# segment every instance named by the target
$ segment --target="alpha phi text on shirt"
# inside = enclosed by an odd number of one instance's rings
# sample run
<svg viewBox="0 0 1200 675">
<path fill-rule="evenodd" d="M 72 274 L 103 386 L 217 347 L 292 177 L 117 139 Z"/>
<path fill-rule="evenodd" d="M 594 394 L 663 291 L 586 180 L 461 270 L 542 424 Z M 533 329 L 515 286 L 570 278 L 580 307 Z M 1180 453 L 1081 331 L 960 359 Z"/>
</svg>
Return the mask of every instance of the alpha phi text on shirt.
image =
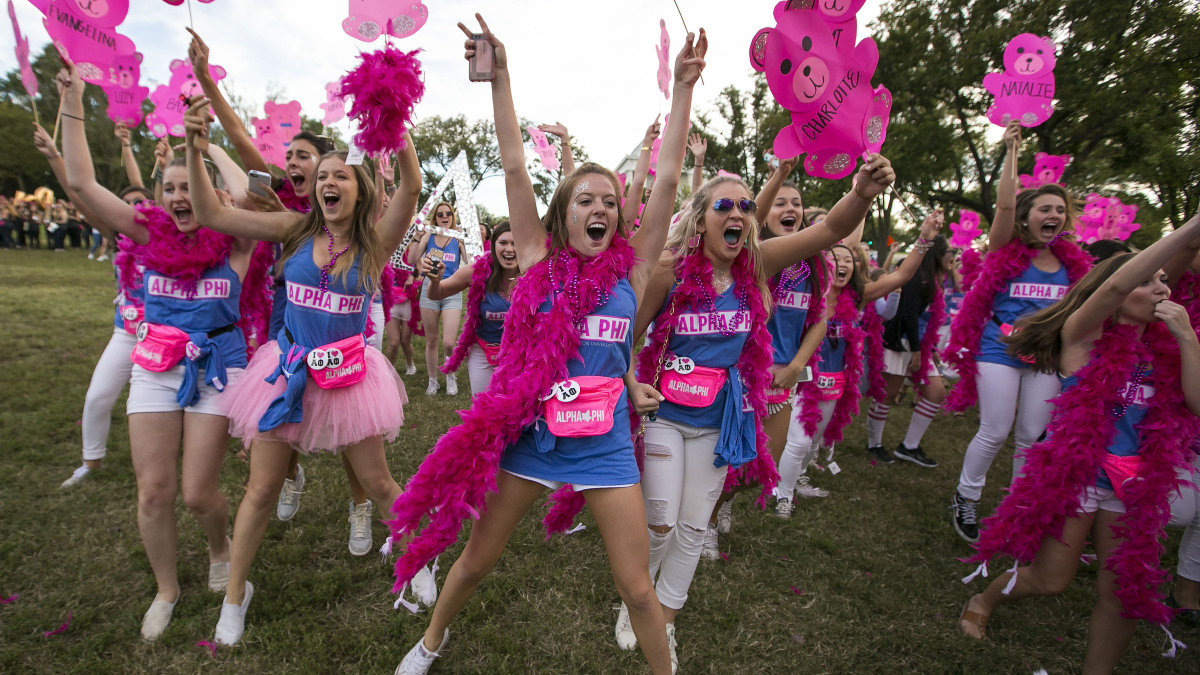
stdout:
<svg viewBox="0 0 1200 675">
<path fill-rule="evenodd" d="M 680 335 L 702 335 L 719 333 L 723 330 L 742 333 L 750 331 L 750 312 L 726 311 L 708 313 L 682 313 L 678 316 L 675 328 L 675 332 Z"/>
<path fill-rule="evenodd" d="M 335 314 L 356 314 L 362 311 L 366 298 L 362 295 L 348 296 L 293 282 L 286 281 L 288 301 L 294 305 L 318 310 Z"/>
<path fill-rule="evenodd" d="M 229 297 L 231 290 L 231 283 L 228 279 L 214 278 L 197 280 L 194 295 L 190 294 L 186 288 L 174 279 L 155 274 L 148 277 L 147 286 L 147 292 L 151 295 L 159 297 L 166 297 L 185 300 L 190 299 L 225 299 Z"/>
<path fill-rule="evenodd" d="M 789 291 L 776 298 L 776 305 L 779 307 L 786 307 L 799 310 L 806 310 L 810 309 L 812 294 L 807 292 Z"/>
<path fill-rule="evenodd" d="M 587 316 L 580 330 L 580 340 L 616 343 L 623 343 L 628 335 L 630 321 L 626 318 L 592 314 Z"/>
<path fill-rule="evenodd" d="M 1012 282 L 1009 287 L 1009 295 L 1014 298 L 1048 300 L 1057 301 L 1063 298 L 1069 288 L 1063 285 L 1020 282 Z"/>
</svg>

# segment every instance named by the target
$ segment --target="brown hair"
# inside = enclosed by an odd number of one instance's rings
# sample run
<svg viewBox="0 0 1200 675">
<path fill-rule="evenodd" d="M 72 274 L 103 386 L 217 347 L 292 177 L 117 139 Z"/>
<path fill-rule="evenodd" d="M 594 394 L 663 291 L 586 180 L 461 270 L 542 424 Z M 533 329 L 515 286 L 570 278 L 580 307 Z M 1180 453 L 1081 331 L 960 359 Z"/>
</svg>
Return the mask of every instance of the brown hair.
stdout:
<svg viewBox="0 0 1200 675">
<path fill-rule="evenodd" d="M 452 204 L 445 200 L 437 202 L 432 211 L 433 216 L 432 221 L 435 225 L 437 212 L 440 207 L 445 206 L 450 209 L 452 220 L 452 228 L 458 226 L 458 220 L 456 211 Z"/>
<path fill-rule="evenodd" d="M 848 251 L 853 261 L 853 267 L 848 276 L 847 287 L 853 290 L 858 296 L 859 300 L 857 304 L 860 310 L 865 306 L 865 283 L 864 279 L 866 264 L 864 255 L 861 248 L 848 246 L 839 242 L 830 247 L 831 252 L 838 248 L 842 248 Z M 836 268 L 833 274 L 836 278 Z"/>
<path fill-rule="evenodd" d="M 612 184 L 614 196 L 619 200 L 621 192 L 617 178 L 609 169 L 591 162 L 585 162 L 577 167 L 575 171 L 561 181 L 550 200 L 547 212 L 541 222 L 551 237 L 550 252 L 568 248 L 567 211 L 577 184 L 587 175 L 601 175 Z M 617 235 L 624 237 L 628 236 L 627 227 L 618 205 L 617 212 Z"/>
<path fill-rule="evenodd" d="M 491 245 L 488 254 L 491 259 L 489 261 L 491 268 L 491 272 L 486 284 L 486 288 L 488 292 L 499 292 L 500 288 L 500 283 L 504 275 L 504 270 L 498 261 L 497 242 L 501 235 L 511 232 L 511 226 L 509 221 L 504 221 L 498 225 L 492 230 L 490 238 Z"/>
<path fill-rule="evenodd" d="M 1016 357 L 1033 357 L 1033 368 L 1040 372 L 1055 373 L 1058 369 L 1058 363 L 1061 350 L 1061 333 L 1067 319 L 1121 267 L 1133 258 L 1136 254 L 1128 253 L 1101 261 L 1070 289 L 1062 300 L 1031 315 L 1018 319 L 1013 334 L 1000 337 L 1008 346 L 1009 353 Z"/>
<path fill-rule="evenodd" d="M 1074 231 L 1077 218 L 1075 200 L 1065 188 L 1056 184 L 1048 184 L 1036 189 L 1024 190 L 1016 197 L 1015 216 L 1018 235 L 1026 245 L 1040 244 L 1039 239 L 1028 229 L 1027 220 L 1037 198 L 1046 195 L 1057 196 L 1063 200 L 1066 210 L 1066 218 L 1059 231 L 1070 233 Z"/>
<path fill-rule="evenodd" d="M 372 175 L 361 165 L 345 165 L 355 176 L 360 199 L 356 202 L 352 218 L 349 248 L 332 269 L 332 275 L 344 281 L 346 275 L 360 258 L 358 285 L 360 290 L 373 290 L 377 288 L 388 253 L 384 251 L 374 229 L 374 216 L 377 204 L 377 196 Z M 310 196 L 311 210 L 286 234 L 278 264 L 280 269 L 289 257 L 296 253 L 306 240 L 315 238 L 324 231 L 325 219 L 316 195 L 317 190 L 312 190 Z M 348 156 L 345 150 L 323 154 L 317 163 L 314 175 L 319 172 L 321 164 L 328 159 L 337 158 L 344 162 Z"/>
</svg>

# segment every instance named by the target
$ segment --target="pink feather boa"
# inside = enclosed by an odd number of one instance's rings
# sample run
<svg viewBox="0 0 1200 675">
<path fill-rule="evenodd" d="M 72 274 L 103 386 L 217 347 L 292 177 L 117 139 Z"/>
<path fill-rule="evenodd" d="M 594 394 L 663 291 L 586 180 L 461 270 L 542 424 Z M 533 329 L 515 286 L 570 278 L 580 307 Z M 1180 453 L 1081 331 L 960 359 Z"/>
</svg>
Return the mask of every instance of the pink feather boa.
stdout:
<svg viewBox="0 0 1200 675">
<path fill-rule="evenodd" d="M 198 280 L 204 272 L 225 262 L 232 247 L 233 237 L 202 228 L 191 234 L 182 234 L 168 214 L 159 205 L 145 203 L 135 206 L 137 222 L 148 230 L 148 243 L 138 244 L 128 237 L 121 237 L 114 261 L 120 271 L 121 290 L 128 295 L 142 285 L 142 275 L 138 270 L 139 266 L 176 280 L 183 286 L 188 297 L 194 298 Z M 248 270 L 242 281 L 242 289 L 239 301 L 239 323 L 247 340 L 248 358 L 257 346 L 268 341 L 267 329 L 271 307 L 271 293 L 267 273 L 274 261 L 273 249 L 268 242 L 258 242 L 252 255 Z"/>
<path fill-rule="evenodd" d="M 358 130 L 353 139 L 355 145 L 370 155 L 398 152 L 405 148 L 404 134 L 410 126 L 415 104 L 421 100 L 425 90 L 420 61 L 415 57 L 421 49 L 405 53 L 388 43 L 382 50 L 359 54 L 361 63 L 343 76 L 339 95 L 354 98 L 347 115 L 358 123 Z"/>
<path fill-rule="evenodd" d="M 385 264 L 380 279 L 380 289 L 379 289 L 383 312 L 383 319 L 385 325 L 389 319 L 391 310 L 395 303 L 394 298 L 395 270 L 389 265 Z M 368 320 L 366 324 L 365 335 L 369 338 L 375 336 L 375 327 L 374 322 Z"/>
<path fill-rule="evenodd" d="M 294 187 L 290 181 L 286 180 L 276 192 L 277 195 L 286 209 L 299 213 L 306 214 L 311 211 L 312 205 L 309 197 L 304 197 L 295 193 Z"/>
<path fill-rule="evenodd" d="M 819 254 L 812 259 L 819 263 L 815 265 L 810 264 L 814 271 L 814 275 L 819 276 L 821 292 L 819 295 L 815 293 L 805 318 L 804 335 L 820 322 L 825 322 L 826 304 L 825 292 L 830 282 L 830 276 L 824 255 Z M 820 420 L 820 410 L 814 407 L 806 408 L 802 406 L 798 414 L 806 429 L 811 428 L 813 434 Z M 814 377 L 807 382 L 798 384 L 797 392 L 801 399 L 819 394 L 816 378 Z M 806 364 L 814 374 L 818 371 L 820 362 L 820 348 L 814 350 Z M 812 288 L 816 289 L 818 285 L 813 283 Z M 776 283 L 781 279 L 777 276 Z"/>
<path fill-rule="evenodd" d="M 977 279 L 983 267 L 985 257 L 977 250 L 973 247 L 969 247 L 964 249 L 961 255 L 961 265 L 960 269 L 961 279 L 961 287 L 964 293 L 970 290 Z"/>
<path fill-rule="evenodd" d="M 959 311 L 951 324 L 951 336 L 944 355 L 945 361 L 960 375 L 960 379 L 951 392 L 945 406 L 949 411 L 960 412 L 976 404 L 978 396 L 976 378 L 978 371 L 976 359 L 984 329 L 991 320 L 996 295 L 1001 292 L 1009 281 L 1023 273 L 1031 264 L 1039 249 L 1028 246 L 1017 238 L 1000 250 L 989 253 L 977 278 L 962 300 Z M 1069 281 L 1072 286 L 1092 268 L 1093 259 L 1071 240 L 1063 239 L 1051 244 L 1051 250 L 1066 269 Z"/>
<path fill-rule="evenodd" d="M 471 280 L 468 292 L 467 302 L 464 311 L 466 318 L 462 332 L 454 350 L 440 370 L 448 374 L 457 371 L 461 364 L 468 354 L 470 347 L 476 343 L 476 335 L 480 320 L 480 307 L 486 294 L 487 281 L 491 274 L 493 257 L 489 252 L 483 257 L 474 262 Z"/>
<path fill-rule="evenodd" d="M 1115 420 L 1111 414 L 1138 363 L 1149 360 L 1154 366 L 1148 380 L 1156 389 L 1145 418 L 1137 428 L 1140 439 L 1138 455 L 1145 462 L 1137 480 L 1127 482 L 1124 502 L 1127 510 L 1114 525 L 1113 534 L 1120 542 L 1106 567 L 1117 575 L 1115 595 L 1123 604 L 1123 616 L 1166 625 L 1173 612 L 1163 604 L 1159 589 L 1168 576 L 1159 567 L 1164 528 L 1170 518 L 1169 494 L 1191 482 L 1178 480 L 1176 470 L 1190 468 L 1188 444 L 1200 433 L 1200 420 L 1186 409 L 1180 385 L 1180 356 L 1177 342 L 1162 323 L 1147 325 L 1140 343 L 1133 326 L 1109 324 L 1094 345 L 1089 363 L 1077 373 L 1078 382 L 1056 398 L 1046 440 L 1028 448 L 1023 476 L 1017 478 L 994 515 L 985 520 L 975 554 L 968 561 L 986 563 L 997 555 L 1008 555 L 1025 564 L 1033 560 L 1046 536 L 1060 537 L 1066 518 L 1076 515 L 1084 488 L 1095 481 L 1114 434 Z"/>
<path fill-rule="evenodd" d="M 944 324 L 946 316 L 945 297 L 940 279 L 936 284 L 930 306 L 930 317 L 920 344 L 920 365 L 914 379 L 917 384 L 923 385 L 929 383 L 926 373 L 931 371 L 937 343 L 939 339 L 939 328 Z M 872 394 L 873 399 L 880 400 Z"/>
<path fill-rule="evenodd" d="M 850 423 L 853 414 L 857 413 L 861 397 L 860 384 L 863 370 L 863 349 L 867 341 L 858 306 L 858 295 L 850 287 L 844 287 L 839 293 L 831 321 L 839 321 L 842 327 L 841 340 L 845 341 L 844 363 L 845 387 L 842 397 L 836 402 L 833 414 L 822 439 L 814 438 L 821 415 L 819 408 L 820 398 L 816 386 L 803 392 L 798 418 L 805 424 L 804 430 L 815 443 L 823 442 L 828 445 L 841 441 L 844 428 Z"/>
<path fill-rule="evenodd" d="M 1200 332 L 1200 276 L 1189 270 L 1183 273 L 1172 294 L 1174 301 L 1184 306 L 1188 313 L 1191 325 Z"/>
<path fill-rule="evenodd" d="M 866 341 L 865 351 L 868 387 L 865 395 L 876 400 L 881 400 L 886 397 L 886 382 L 883 376 L 883 363 L 884 355 L 883 334 L 884 329 L 882 319 L 875 310 L 874 303 L 868 303 L 863 310 L 863 327 Z M 855 407 L 854 415 L 858 412 Z"/>
<path fill-rule="evenodd" d="M 396 582 L 392 591 L 400 591 L 422 567 L 456 541 L 464 519 L 479 516 L 488 492 L 494 491 L 501 455 L 537 417 L 540 399 L 554 382 L 566 378 L 568 361 L 579 356 L 580 337 L 575 323 L 595 310 L 598 294 L 611 290 L 634 267 L 636 252 L 624 239 L 616 238 L 606 252 L 589 259 L 569 251 L 558 251 L 526 271 L 514 289 L 512 305 L 506 317 L 499 364 L 488 388 L 473 398 L 471 409 L 458 413 L 463 421 L 442 436 L 391 509 L 395 517 L 387 522 L 394 539 L 415 535 L 395 564 Z M 578 301 L 573 301 L 551 285 L 549 266 L 552 259 L 560 277 L 565 267 L 578 275 Z M 540 305 L 554 293 L 550 311 L 539 312 Z"/>
</svg>

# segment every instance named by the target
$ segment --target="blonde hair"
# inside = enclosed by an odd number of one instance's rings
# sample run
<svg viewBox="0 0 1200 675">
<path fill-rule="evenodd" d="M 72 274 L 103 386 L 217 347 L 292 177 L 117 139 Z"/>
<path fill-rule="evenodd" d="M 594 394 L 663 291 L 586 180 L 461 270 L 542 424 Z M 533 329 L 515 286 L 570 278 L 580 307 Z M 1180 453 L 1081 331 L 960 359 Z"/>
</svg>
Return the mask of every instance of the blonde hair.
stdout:
<svg viewBox="0 0 1200 675">
<path fill-rule="evenodd" d="M 361 165 L 346 165 L 355 177 L 357 185 L 359 198 L 355 205 L 351 221 L 350 244 L 346 253 L 339 257 L 330 274 L 344 282 L 346 276 L 360 258 L 358 285 L 360 290 L 373 292 L 378 287 L 388 252 L 384 251 L 374 228 L 374 216 L 377 204 L 377 197 L 372 175 Z M 285 236 L 279 261 L 279 269 L 307 240 L 315 238 L 323 233 L 326 222 L 314 188 L 309 197 L 311 209 Z M 345 150 L 323 154 L 318 161 L 313 175 L 316 175 L 324 161 L 335 158 L 345 161 L 347 157 Z"/>
<path fill-rule="evenodd" d="M 436 224 L 436 216 L 438 209 L 444 206 L 450 209 L 452 221 L 451 226 L 453 228 L 457 228 L 459 224 L 456 209 L 447 200 L 442 200 L 436 203 L 432 211 L 434 215 L 433 224 Z"/>
<path fill-rule="evenodd" d="M 692 252 L 687 244 L 693 237 L 698 235 L 710 206 L 712 192 L 721 184 L 735 184 L 743 188 L 750 195 L 750 190 L 743 180 L 729 176 L 719 176 L 709 180 L 698 189 L 685 203 L 679 215 L 679 221 L 668 236 L 666 248 L 670 253 L 673 266 L 677 268 L 681 259 Z M 773 309 L 772 298 L 762 261 L 759 233 L 760 225 L 754 215 L 746 213 L 745 218 L 748 231 L 744 246 L 753 266 L 756 284 L 761 295 L 764 306 L 770 313 Z"/>
</svg>

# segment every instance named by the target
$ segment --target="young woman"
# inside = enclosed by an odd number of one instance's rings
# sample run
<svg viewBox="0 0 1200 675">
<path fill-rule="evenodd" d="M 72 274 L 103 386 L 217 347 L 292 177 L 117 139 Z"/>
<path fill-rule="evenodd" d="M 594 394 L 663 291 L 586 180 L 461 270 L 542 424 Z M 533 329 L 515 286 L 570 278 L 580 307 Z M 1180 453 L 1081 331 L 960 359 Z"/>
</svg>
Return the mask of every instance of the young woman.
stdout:
<svg viewBox="0 0 1200 675">
<path fill-rule="evenodd" d="M 392 307 L 385 325 L 385 354 L 390 362 L 395 363 L 397 356 L 403 351 L 405 362 L 405 376 L 415 375 L 417 371 L 414 361 L 414 350 L 412 344 L 412 330 L 411 326 L 413 307 L 410 288 L 414 282 L 413 271 L 394 268 L 395 280 L 393 290 Z M 407 263 L 407 251 L 405 254 Z"/>
<path fill-rule="evenodd" d="M 504 319 L 511 304 L 511 296 L 518 274 L 517 251 L 509 223 L 505 222 L 493 229 L 490 250 L 485 257 L 463 267 L 443 281 L 435 274 L 429 277 L 428 296 L 434 302 L 468 289 L 467 308 L 467 320 L 457 345 L 442 369 L 449 376 L 466 360 L 472 396 L 484 391 L 490 383 L 498 359 Z"/>
<path fill-rule="evenodd" d="M 1053 184 L 1016 194 L 1015 166 L 1018 159 L 1021 130 L 1015 121 L 1004 132 L 1007 154 L 997 192 L 996 213 L 989 234 L 989 252 L 953 324 L 944 358 L 961 378 L 946 402 L 947 408 L 958 413 L 979 401 L 980 428 L 966 449 L 956 494 L 952 501 L 954 528 L 969 543 L 978 540 L 977 507 L 989 467 L 1015 425 L 1014 475 L 1019 472 L 1020 456 L 1045 430 L 1051 410 L 1048 401 L 1059 393 L 1059 383 L 1053 374 L 1038 372 L 1008 353 L 1001 339 L 1020 318 L 1056 303 L 1091 267 L 1091 258 L 1070 239 L 1075 220 L 1071 196 L 1060 186 Z"/>
<path fill-rule="evenodd" d="M 426 395 L 435 395 L 440 387 L 437 376 L 438 366 L 439 328 L 441 332 L 441 343 L 447 355 L 451 354 L 457 342 L 457 335 L 462 313 L 462 299 L 460 294 L 452 294 L 435 301 L 429 297 L 430 283 L 424 283 L 419 304 L 422 323 L 425 329 L 425 358 L 428 380 Z M 467 254 L 463 239 L 434 232 L 427 232 L 411 246 L 409 257 L 419 259 L 418 272 L 431 282 L 435 275 L 444 280 L 453 275 L 460 267 L 471 263 L 471 256 Z M 461 230 L 453 207 L 447 201 L 440 201 L 434 208 L 433 226 L 447 230 Z M 458 393 L 456 377 L 452 371 L 446 374 L 447 395 L 454 396 Z"/>
<path fill-rule="evenodd" d="M 798 485 L 809 487 L 805 475 L 822 442 L 831 447 L 841 439 L 844 430 L 858 410 L 862 394 L 859 385 L 867 365 L 866 350 L 870 348 L 865 317 L 872 309 L 864 307 L 898 289 L 914 275 L 941 223 L 932 213 L 923 221 L 918 243 L 895 271 L 869 283 L 864 283 L 866 262 L 857 244 L 857 234 L 832 248 L 835 266 L 833 279 L 825 300 L 826 331 L 819 350 L 820 364 L 814 376 L 817 386 L 802 391 L 798 397 L 799 412 L 791 418 L 787 439 L 779 466 L 780 479 L 775 491 L 777 517 L 790 518 L 794 509 L 794 498 Z M 879 457 L 872 448 L 868 450 L 881 461 L 892 462 L 886 453 Z M 832 211 L 821 224 L 834 215 Z M 801 493 L 804 497 L 817 495 Z"/>
<path fill-rule="evenodd" d="M 495 79 L 491 82 L 497 133 L 505 173 L 511 228 L 522 275 L 506 318 L 503 351 L 490 387 L 474 399 L 462 422 L 443 436 L 394 507 L 393 536 L 414 534 L 426 518 L 428 522 L 396 564 L 397 586 L 402 589 L 421 566 L 455 541 L 462 518 L 478 515 L 463 553 L 450 570 L 424 635 L 401 661 L 397 673 L 425 673 L 449 639 L 449 624 L 497 561 L 514 529 L 546 488 L 571 483 L 582 494 L 598 524 L 618 591 L 629 607 L 633 624 L 653 672 L 664 675 L 672 670 L 662 613 L 649 578 L 647 536 L 628 524 L 645 520 L 636 462 L 629 432 L 628 398 L 623 381 L 631 359 L 633 321 L 637 305 L 664 245 L 682 164 L 692 89 L 700 74 L 708 42 L 702 31 L 695 47 L 690 34 L 675 62 L 673 113 L 680 122 L 668 134 L 661 151 L 660 174 L 664 189 L 656 192 L 645 212 L 644 226 L 628 239 L 619 208 L 619 184 L 611 172 L 595 164 L 584 164 L 558 185 L 543 223 L 537 216 L 536 201 L 525 163 L 522 139 L 513 103 L 504 47 L 478 15 L 484 37 L 494 46 Z M 466 58 L 474 56 L 474 41 L 467 39 Z"/>
<path fill-rule="evenodd" d="M 185 117 L 189 179 L 199 187 L 194 201 L 197 219 L 210 229 L 284 243 L 282 255 L 287 300 L 282 331 L 256 353 L 243 380 L 229 388 L 224 404 L 232 433 L 251 444 L 249 481 L 235 521 L 229 584 L 215 633 L 217 644 L 234 645 L 241 639 L 253 588 L 247 577 L 294 448 L 304 452 L 339 451 L 345 454 L 372 500 L 384 508 L 401 493 L 386 464 L 382 439 L 395 437 L 403 421 L 404 388 L 395 371 L 378 350 L 365 345 L 367 315 L 389 253 L 396 248 L 408 227 L 420 188 L 419 170 L 411 138 L 400 160 L 405 186 L 382 219 L 374 222 L 376 196 L 371 175 L 361 166 L 346 165 L 344 153 L 330 153 L 316 163 L 312 210 L 307 216 L 290 212 L 248 212 L 222 206 L 202 189 L 208 185 L 199 153 L 207 147 L 207 99 L 193 104 Z"/>
<path fill-rule="evenodd" d="M 945 399 L 946 389 L 936 363 L 939 329 L 945 320 L 946 306 L 943 285 L 951 252 L 944 236 L 936 235 L 928 245 L 917 245 L 926 251 L 917 274 L 902 286 L 896 315 L 884 324 L 884 377 L 887 387 L 885 397 L 874 402 L 868 410 L 867 441 L 869 449 L 883 447 L 883 433 L 890 406 L 906 379 L 911 378 L 920 395 L 904 439 L 896 448 L 892 456 L 928 468 L 937 468 L 937 462 L 926 455 L 919 443 Z M 934 211 L 940 220 L 942 212 Z"/>
<path fill-rule="evenodd" d="M 166 167 L 162 175 L 162 205 L 132 207 L 96 183 L 82 120 L 84 84 L 71 65 L 57 75 L 62 93 L 63 154 L 68 184 L 83 206 L 129 240 L 121 245 L 131 258 L 122 271 L 122 283 L 129 285 L 139 282 L 144 290 L 144 321 L 137 327 L 139 340 L 132 353 L 133 366 L 128 404 L 131 455 L 138 486 L 138 524 L 159 591 L 142 621 L 143 640 L 154 641 L 165 630 L 180 592 L 176 568 L 176 527 L 175 510 L 177 448 L 182 444 L 182 490 L 184 502 L 202 527 L 209 543 L 209 589 L 222 591 L 228 577 L 228 508 L 217 479 L 225 453 L 228 423 L 217 405 L 223 389 L 235 381 L 246 363 L 246 342 L 241 325 L 246 303 L 238 303 L 244 287 L 247 301 L 265 295 L 265 267 L 256 271 L 250 263 L 255 241 L 202 231 L 192 213 L 191 200 L 201 196 L 217 200 L 210 183 L 191 191 L 186 168 L 177 163 Z"/>
<path fill-rule="evenodd" d="M 1182 247 L 1194 247 L 1200 237 L 1200 215 L 1137 255 L 1127 254 L 1102 262 L 1057 304 L 1019 322 L 1020 331 L 1005 339 L 1014 353 L 1032 359 L 1032 367 L 1062 379 L 1062 394 L 1056 401 L 1047 438 L 1028 449 L 1024 468 L 994 516 L 986 521 L 973 560 L 984 566 L 997 554 L 1015 557 L 1017 564 L 968 601 L 959 622 L 964 633 L 983 638 L 987 620 L 998 605 L 1024 597 L 1061 594 L 1073 579 L 1084 543 L 1090 538 L 1098 554 L 1097 599 L 1089 625 L 1089 639 L 1082 670 L 1085 675 L 1112 673 L 1130 641 L 1139 618 L 1166 626 L 1172 614 L 1158 590 L 1166 574 L 1158 569 L 1163 531 L 1173 509 L 1190 521 L 1195 510 L 1195 493 L 1179 489 L 1179 472 L 1187 471 L 1194 457 L 1188 447 L 1200 428 L 1200 345 L 1185 308 L 1171 301 L 1165 268 Z M 1196 249 L 1181 253 L 1189 260 Z"/>
</svg>

